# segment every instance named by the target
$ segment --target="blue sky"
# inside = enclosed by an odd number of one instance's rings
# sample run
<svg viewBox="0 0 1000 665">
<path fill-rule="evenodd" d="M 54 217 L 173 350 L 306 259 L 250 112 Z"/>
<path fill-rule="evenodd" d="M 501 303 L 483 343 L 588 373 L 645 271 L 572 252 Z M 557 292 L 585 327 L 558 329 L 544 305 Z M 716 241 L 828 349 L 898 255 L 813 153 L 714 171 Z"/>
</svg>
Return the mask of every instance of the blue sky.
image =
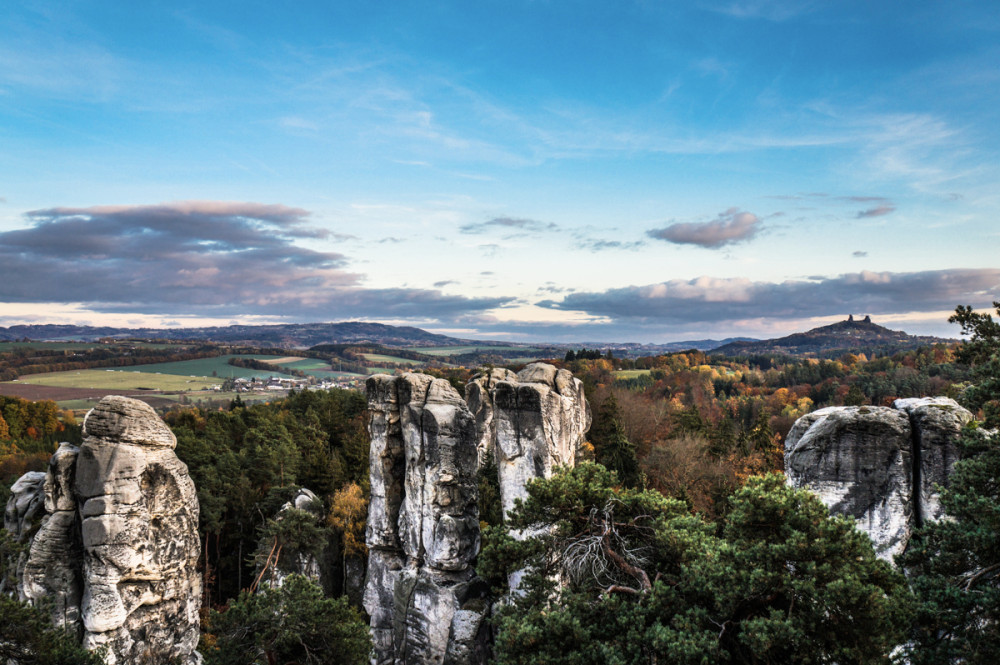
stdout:
<svg viewBox="0 0 1000 665">
<path fill-rule="evenodd" d="M 0 324 L 64 322 L 159 326 L 359 319 L 408 324 L 466 337 L 562 341 L 664 341 L 737 335 L 768 337 L 827 323 L 855 313 L 910 332 L 955 336 L 946 319 L 957 303 L 985 307 L 1000 296 L 1000 14 L 989 2 L 731 2 L 537 2 L 229 3 L 11 2 L 0 16 Z"/>
</svg>

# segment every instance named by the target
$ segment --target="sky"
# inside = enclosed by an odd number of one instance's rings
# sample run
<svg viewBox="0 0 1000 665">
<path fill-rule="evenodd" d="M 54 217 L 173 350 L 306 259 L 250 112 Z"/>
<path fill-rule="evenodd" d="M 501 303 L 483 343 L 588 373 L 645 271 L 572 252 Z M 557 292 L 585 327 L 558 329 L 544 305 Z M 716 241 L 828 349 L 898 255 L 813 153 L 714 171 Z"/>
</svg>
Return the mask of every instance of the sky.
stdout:
<svg viewBox="0 0 1000 665">
<path fill-rule="evenodd" d="M 695 0 L 690 2 L 615 1 L 297 2 L 8 2 L 0 14 L 0 324 L 59 323 L 153 327 L 359 320 L 408 325 L 465 338 L 563 342 L 659 342 L 740 336 L 769 338 L 864 314 L 895 330 L 955 337 L 960 331 L 946 319 L 959 303 L 985 309 L 1000 296 L 1000 16 L 992 2 Z"/>
</svg>

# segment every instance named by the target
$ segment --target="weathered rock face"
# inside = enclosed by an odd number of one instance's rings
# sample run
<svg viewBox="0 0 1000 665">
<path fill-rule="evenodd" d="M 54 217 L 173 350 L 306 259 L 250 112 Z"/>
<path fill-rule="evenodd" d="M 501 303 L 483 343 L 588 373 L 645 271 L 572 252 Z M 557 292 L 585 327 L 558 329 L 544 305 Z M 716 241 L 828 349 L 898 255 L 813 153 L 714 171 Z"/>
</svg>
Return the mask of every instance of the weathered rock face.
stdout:
<svg viewBox="0 0 1000 665">
<path fill-rule="evenodd" d="M 472 566 L 480 545 L 476 484 L 478 434 L 474 418 L 463 400 L 447 381 L 420 374 L 405 374 L 400 376 L 376 375 L 367 382 L 371 441 L 371 497 L 366 535 L 369 552 L 368 574 L 363 603 L 370 616 L 377 664 L 484 663 L 487 605 L 484 601 L 487 586 L 475 576 Z"/>
<path fill-rule="evenodd" d="M 50 609 L 54 623 L 61 625 L 78 635 L 82 634 L 81 609 L 83 590 L 83 554 L 77 503 L 71 490 L 79 448 L 62 442 L 50 460 L 43 486 L 45 516 L 38 532 L 33 538 L 25 566 L 21 575 L 22 582 L 21 597 L 36 604 L 44 600 L 51 603 Z"/>
<path fill-rule="evenodd" d="M 84 420 L 84 442 L 79 449 L 63 443 L 53 457 L 43 483 L 45 515 L 32 541 L 22 576 L 21 597 L 34 602 L 51 601 L 54 622 L 81 632 L 84 646 L 91 649 L 107 645 L 107 663 L 137 663 L 174 658 L 191 664 L 200 660 L 194 650 L 199 636 L 200 578 L 196 570 L 199 549 L 198 526 L 199 509 L 195 489 L 184 464 L 174 455 L 174 435 L 146 403 L 122 397 L 105 397 Z"/>
<path fill-rule="evenodd" d="M 591 412 L 584 394 L 583 384 L 569 372 L 544 363 L 532 363 L 515 376 L 506 376 L 492 383 L 492 419 L 490 433 L 493 439 L 500 484 L 501 501 L 505 513 L 513 507 L 515 500 L 526 497 L 526 485 L 532 478 L 549 478 L 557 466 L 574 466 L 578 449 L 591 425 Z"/>
<path fill-rule="evenodd" d="M 478 440 L 477 444 L 480 467 L 488 461 L 495 461 L 496 422 L 494 418 L 493 392 L 498 381 L 517 382 L 517 374 L 505 368 L 495 368 L 486 371 L 473 378 L 466 386 L 465 398 L 469 408 L 475 418 L 478 435 Z"/>
<path fill-rule="evenodd" d="M 509 510 L 532 478 L 549 477 L 558 465 L 572 465 L 592 419 L 581 383 L 569 372 L 536 362 L 517 374 L 503 369 L 490 370 L 474 378 L 467 386 L 465 403 L 448 382 L 419 374 L 370 377 L 367 386 L 371 442 L 371 494 L 366 537 L 370 557 L 363 604 L 370 615 L 377 664 L 446 664 L 463 665 L 488 661 L 488 617 L 490 610 L 487 585 L 475 575 L 472 566 L 480 548 L 476 477 L 481 462 L 496 461 L 504 510 Z"/>
<path fill-rule="evenodd" d="M 958 459 L 956 441 L 961 428 L 972 416 L 952 400 L 945 398 L 926 398 L 917 400 L 897 400 L 893 407 L 829 407 L 803 416 L 794 424 L 785 441 L 785 465 L 789 483 L 796 487 L 807 487 L 815 491 L 832 512 L 856 518 L 860 529 L 869 534 L 880 557 L 890 560 L 905 549 L 912 529 L 924 518 L 937 519 L 941 512 L 934 484 L 945 485 L 953 463 Z"/>
<path fill-rule="evenodd" d="M 35 526 L 44 514 L 44 484 L 46 476 L 44 472 L 36 471 L 26 473 L 14 483 L 11 489 L 11 494 L 6 507 L 4 523 L 5 529 L 12 534 L 17 542 L 25 542 Z"/>
<path fill-rule="evenodd" d="M 914 470 L 913 484 L 917 492 L 914 502 L 915 519 L 918 526 L 925 520 L 938 520 L 943 514 L 936 486 L 947 487 L 952 466 L 959 458 L 958 440 L 961 430 L 972 418 L 971 413 L 949 398 L 897 399 L 893 407 L 904 412 L 908 415 L 915 438 L 914 445 L 919 454 Z"/>
</svg>

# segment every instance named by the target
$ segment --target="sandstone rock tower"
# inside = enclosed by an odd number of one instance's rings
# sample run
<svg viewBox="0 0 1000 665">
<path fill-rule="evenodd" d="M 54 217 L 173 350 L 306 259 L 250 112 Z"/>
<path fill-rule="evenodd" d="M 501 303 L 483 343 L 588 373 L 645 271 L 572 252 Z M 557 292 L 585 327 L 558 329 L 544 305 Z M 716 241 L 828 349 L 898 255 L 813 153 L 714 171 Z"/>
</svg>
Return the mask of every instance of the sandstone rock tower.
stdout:
<svg viewBox="0 0 1000 665">
<path fill-rule="evenodd" d="M 558 466 L 575 466 L 577 450 L 584 440 L 591 423 L 591 414 L 581 381 L 573 377 L 572 373 L 544 363 L 532 363 L 516 374 L 512 373 L 492 383 L 490 401 L 482 400 L 481 412 L 492 408 L 492 418 L 476 415 L 490 423 L 492 442 L 486 448 L 492 448 L 497 463 L 502 505 L 505 513 L 512 508 L 516 499 L 526 497 L 526 486 L 529 480 L 540 477 L 549 478 Z M 470 387 L 481 383 L 481 376 L 470 382 Z"/>
<path fill-rule="evenodd" d="M 369 552 L 368 576 L 363 603 L 370 616 L 376 661 L 379 665 L 430 663 L 459 664 L 484 662 L 486 645 L 487 585 L 475 575 L 472 565 L 479 550 L 480 538 L 476 496 L 477 436 L 475 421 L 464 401 L 447 381 L 418 373 L 398 376 L 376 375 L 367 380 L 367 393 L 371 419 L 371 497 L 366 535 Z"/>
<path fill-rule="evenodd" d="M 146 403 L 122 397 L 104 397 L 84 419 L 84 441 L 79 448 L 63 443 L 52 458 L 43 482 L 31 490 L 44 498 L 44 512 L 20 574 L 19 596 L 36 604 L 49 599 L 54 622 L 78 633 L 87 649 L 106 646 L 109 665 L 164 661 L 172 657 L 188 664 L 201 661 L 195 650 L 199 638 L 200 578 L 196 570 L 199 550 L 198 524 L 199 510 L 195 489 L 186 468 L 173 451 L 176 441 L 171 431 Z M 18 504 L 31 505 L 24 492 L 11 498 L 5 526 L 16 534 L 27 534 L 25 519 L 32 517 L 16 508 Z"/>
<path fill-rule="evenodd" d="M 870 535 L 879 556 L 890 561 L 906 548 L 912 529 L 928 519 L 938 519 L 942 513 L 935 485 L 946 486 L 952 465 L 958 458 L 957 440 L 962 427 L 971 420 L 971 414 L 950 398 L 897 399 L 891 407 L 829 407 L 807 414 L 795 422 L 785 441 L 785 463 L 788 482 L 794 487 L 807 487 L 815 491 L 832 512 L 856 517 L 858 528 Z"/>
<path fill-rule="evenodd" d="M 486 371 L 467 384 L 467 405 L 447 381 L 420 374 L 376 375 L 367 382 L 371 443 L 371 496 L 366 537 L 369 550 L 369 565 L 364 604 L 371 617 L 376 662 L 380 665 L 476 665 L 487 662 L 489 637 L 485 620 L 491 610 L 486 585 L 474 574 L 473 565 L 480 546 L 476 476 L 480 463 L 496 460 L 503 508 L 509 511 L 516 498 L 525 496 L 525 484 L 532 478 L 549 477 L 558 465 L 574 465 L 576 452 L 590 426 L 590 413 L 581 384 L 570 372 L 537 362 L 516 374 L 504 369 Z"/>
</svg>

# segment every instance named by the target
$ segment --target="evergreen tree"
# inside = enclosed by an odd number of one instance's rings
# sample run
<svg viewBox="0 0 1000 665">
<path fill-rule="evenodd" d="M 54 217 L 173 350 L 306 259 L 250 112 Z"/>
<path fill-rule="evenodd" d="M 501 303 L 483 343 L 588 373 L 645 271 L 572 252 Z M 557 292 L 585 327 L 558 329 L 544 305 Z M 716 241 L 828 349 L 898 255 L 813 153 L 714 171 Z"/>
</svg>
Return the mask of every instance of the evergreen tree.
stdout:
<svg viewBox="0 0 1000 665">
<path fill-rule="evenodd" d="M 367 624 L 358 611 L 349 606 L 346 597 L 326 598 L 319 587 L 301 575 L 290 575 L 279 588 L 266 588 L 254 594 L 242 592 L 223 614 L 212 610 L 209 625 L 209 633 L 203 637 L 200 650 L 207 665 L 270 665 L 278 663 L 305 665 L 362 665 L 368 662 L 371 647 Z"/>
<path fill-rule="evenodd" d="M 82 648 L 74 635 L 67 631 L 54 627 L 46 613 L 14 599 L 4 594 L 0 594 L 0 663 L 9 663 L 13 665 L 103 665 L 104 659 L 101 653 L 88 651 Z"/>
<path fill-rule="evenodd" d="M 959 350 L 959 359 L 971 365 L 975 383 L 963 392 L 962 399 L 969 408 L 982 414 L 983 420 L 967 427 L 960 442 L 964 458 L 955 463 L 948 490 L 942 491 L 941 502 L 948 518 L 928 524 L 914 535 L 901 562 L 911 573 L 913 586 L 919 602 L 915 632 L 909 659 L 915 665 L 965 663 L 972 665 L 995 663 L 1000 649 L 1000 483 L 1000 444 L 996 432 L 1000 424 L 1000 325 L 987 314 L 978 314 L 969 307 L 960 306 L 949 320 L 961 324 L 963 333 L 972 336 Z M 1000 303 L 993 304 L 1000 315 Z"/>
<path fill-rule="evenodd" d="M 523 541 L 513 539 L 508 531 L 490 532 L 479 564 L 487 575 L 496 580 L 512 570 L 526 570 L 521 589 L 500 612 L 497 620 L 496 661 L 502 665 L 538 663 L 645 665 L 652 662 L 693 665 L 771 663 L 882 663 L 905 637 L 910 596 L 901 574 L 875 556 L 869 539 L 844 518 L 832 518 L 814 494 L 787 487 L 781 474 L 753 478 L 731 498 L 733 506 L 718 536 L 714 527 L 689 514 L 683 504 L 653 491 L 618 488 L 614 475 L 597 465 L 585 464 L 529 485 L 527 499 L 511 512 L 506 528 L 537 534 Z"/>
<path fill-rule="evenodd" d="M 596 460 L 610 470 L 616 472 L 619 479 L 626 487 L 635 487 L 640 484 L 641 476 L 634 446 L 628 439 L 623 427 L 620 409 L 616 397 L 612 391 L 604 401 L 597 413 L 590 437 L 594 450 Z"/>
</svg>

